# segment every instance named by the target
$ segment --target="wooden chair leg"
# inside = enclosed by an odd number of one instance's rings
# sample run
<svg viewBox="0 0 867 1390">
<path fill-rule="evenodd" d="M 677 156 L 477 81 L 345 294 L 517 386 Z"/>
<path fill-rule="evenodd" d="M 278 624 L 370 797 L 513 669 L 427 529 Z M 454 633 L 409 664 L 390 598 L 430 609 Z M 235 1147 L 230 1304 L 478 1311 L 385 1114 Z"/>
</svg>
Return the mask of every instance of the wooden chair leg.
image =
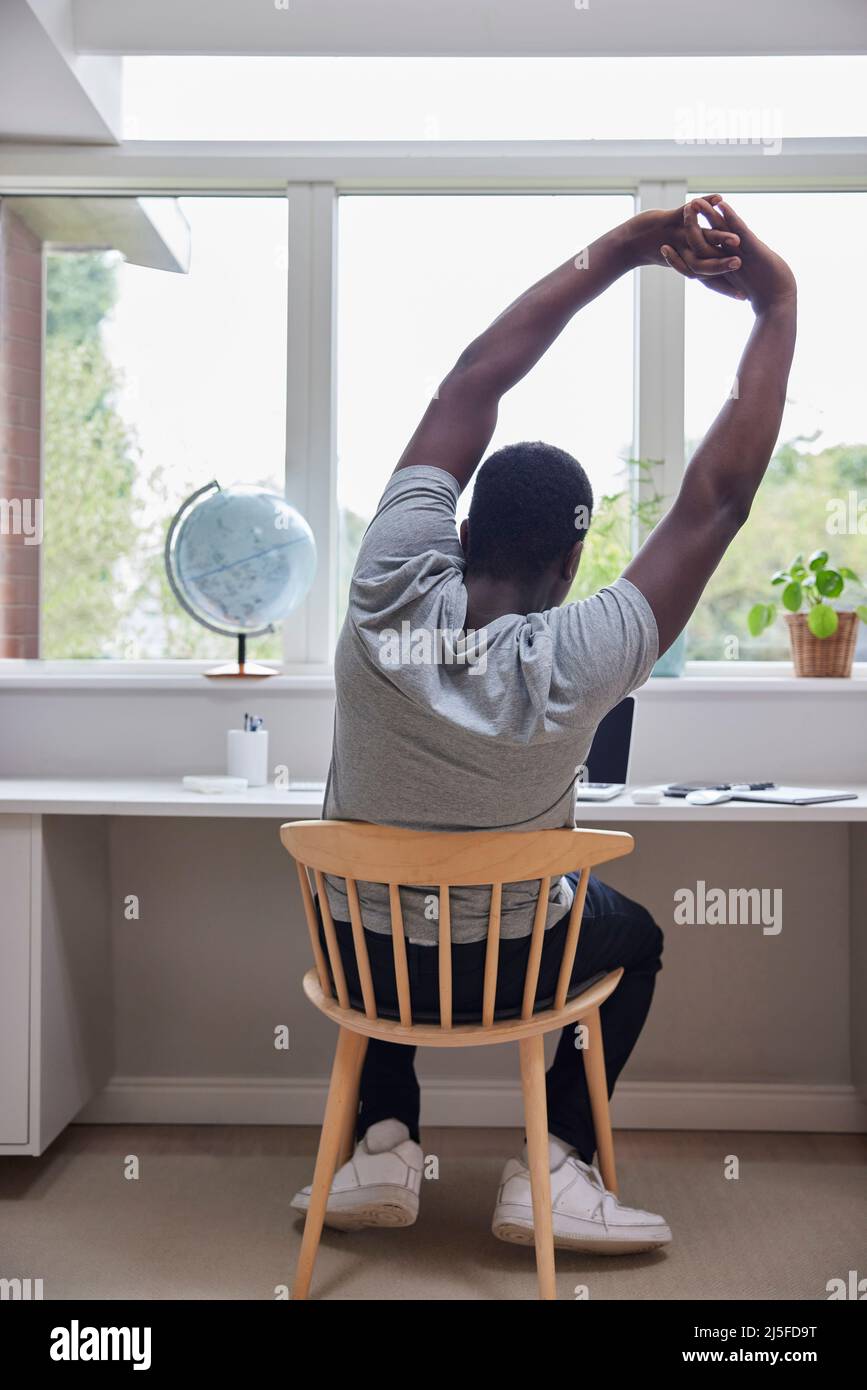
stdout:
<svg viewBox="0 0 867 1390">
<path fill-rule="evenodd" d="M 596 1141 L 596 1148 L 600 1173 L 607 1189 L 617 1196 L 618 1190 L 609 1104 L 600 1013 L 597 1006 L 580 1020 L 588 1029 L 587 1046 L 582 1052 L 589 1094 Z"/>
<path fill-rule="evenodd" d="M 359 1035 L 360 1045 L 354 1065 L 354 1072 L 352 1080 L 352 1094 L 347 1105 L 344 1128 L 337 1163 L 338 1170 L 351 1158 L 355 1147 L 355 1136 L 358 1114 L 359 1091 L 361 1074 L 369 1040 L 365 1035 Z"/>
<path fill-rule="evenodd" d="M 363 1053 L 365 1040 L 358 1033 L 340 1027 L 315 1168 L 311 1195 L 292 1292 L 292 1300 L 303 1300 L 307 1298 L 317 1251 L 319 1246 L 329 1192 L 346 1129 L 346 1114 L 357 1094 L 358 1059 Z"/>
<path fill-rule="evenodd" d="M 519 1041 L 520 1062 L 532 1197 L 537 1268 L 540 1300 L 556 1300 L 555 1270 L 545 1076 L 544 1038 L 539 1035 Z"/>
</svg>

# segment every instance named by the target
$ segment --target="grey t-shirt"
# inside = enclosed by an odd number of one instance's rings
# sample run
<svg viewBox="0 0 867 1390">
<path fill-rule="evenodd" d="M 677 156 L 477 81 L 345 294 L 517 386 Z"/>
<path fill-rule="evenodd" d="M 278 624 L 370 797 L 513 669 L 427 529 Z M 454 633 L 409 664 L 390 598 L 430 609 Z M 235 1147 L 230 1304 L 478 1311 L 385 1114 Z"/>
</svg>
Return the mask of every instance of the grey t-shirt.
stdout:
<svg viewBox="0 0 867 1390">
<path fill-rule="evenodd" d="M 427 465 L 403 468 L 392 476 L 361 544 L 335 660 L 336 702 L 333 748 L 323 815 L 417 829 L 558 829 L 575 824 L 575 784 L 597 726 L 608 710 L 647 679 L 659 651 L 653 611 L 640 591 L 623 577 L 586 600 L 530 615 L 507 614 L 462 640 L 467 604 L 463 557 L 455 522 L 459 485 L 447 471 Z M 466 887 L 450 891 L 452 939 L 461 943 L 485 938 L 491 890 Z M 438 906 L 435 888 L 400 888 L 406 938 L 422 944 L 436 944 Z M 539 882 L 504 886 L 500 935 L 518 938 L 531 930 Z M 391 929 L 386 885 L 358 885 L 364 926 L 387 935 Z M 552 883 L 547 926 L 559 920 L 572 903 L 569 883 L 561 879 Z M 350 919 L 343 881 L 329 877 L 326 890 L 334 918 Z"/>
</svg>

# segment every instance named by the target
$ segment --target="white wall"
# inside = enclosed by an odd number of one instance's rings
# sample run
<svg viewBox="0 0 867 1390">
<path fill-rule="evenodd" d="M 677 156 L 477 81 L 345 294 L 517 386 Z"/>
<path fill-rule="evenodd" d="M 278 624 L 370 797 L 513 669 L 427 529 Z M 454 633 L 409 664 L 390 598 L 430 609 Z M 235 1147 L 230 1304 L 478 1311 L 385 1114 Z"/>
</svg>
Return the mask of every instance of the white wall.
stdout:
<svg viewBox="0 0 867 1390">
<path fill-rule="evenodd" d="M 324 779 L 329 759 L 333 718 L 333 694 L 327 679 L 310 678 L 295 688 L 289 678 L 271 679 L 240 691 L 234 683 L 208 681 L 203 677 L 174 680 L 122 677 L 115 681 L 32 679 L 20 686 L 15 676 L 0 681 L 0 776 L 153 776 L 223 770 L 224 733 L 254 704 L 271 731 L 271 762 L 287 764 L 293 779 Z M 867 678 L 831 682 L 730 677 L 725 679 L 651 680 L 638 695 L 632 781 L 648 782 L 721 777 L 794 781 L 867 783 L 867 739 L 863 734 L 867 694 Z"/>
</svg>

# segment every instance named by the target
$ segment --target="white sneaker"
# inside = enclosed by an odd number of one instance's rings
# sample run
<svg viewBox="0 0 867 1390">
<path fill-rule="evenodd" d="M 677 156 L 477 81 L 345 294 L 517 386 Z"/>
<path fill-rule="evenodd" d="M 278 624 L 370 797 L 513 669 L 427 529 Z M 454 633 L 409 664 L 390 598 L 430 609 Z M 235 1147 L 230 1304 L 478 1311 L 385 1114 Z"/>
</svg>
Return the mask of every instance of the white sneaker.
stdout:
<svg viewBox="0 0 867 1390">
<path fill-rule="evenodd" d="M 603 1254 L 626 1254 L 658 1248 L 671 1242 L 671 1232 L 663 1218 L 653 1213 L 621 1206 L 616 1196 L 607 1190 L 597 1169 L 581 1161 L 575 1152 L 554 1136 L 549 1136 L 554 1247 Z M 492 1224 L 493 1234 L 502 1241 L 526 1245 L 534 1242 L 534 1228 L 530 1179 L 525 1147 L 523 1157 L 511 1159 L 505 1164 Z"/>
<path fill-rule="evenodd" d="M 381 1121 L 371 1126 L 356 1147 L 352 1158 L 336 1172 L 331 1186 L 324 1223 L 335 1229 L 347 1231 L 373 1226 L 384 1227 L 403 1227 L 413 1225 L 418 1215 L 423 1153 L 420 1145 L 411 1140 L 406 1125 L 394 1118 Z M 294 1196 L 291 1207 L 306 1214 L 310 1204 L 311 1186 L 306 1186 Z"/>
</svg>

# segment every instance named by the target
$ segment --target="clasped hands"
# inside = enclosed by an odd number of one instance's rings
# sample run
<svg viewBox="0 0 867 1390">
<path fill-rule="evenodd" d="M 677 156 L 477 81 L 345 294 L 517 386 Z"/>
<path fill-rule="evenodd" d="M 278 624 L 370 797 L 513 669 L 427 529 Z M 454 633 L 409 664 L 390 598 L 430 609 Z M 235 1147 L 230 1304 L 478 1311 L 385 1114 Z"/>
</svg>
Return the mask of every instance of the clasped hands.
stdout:
<svg viewBox="0 0 867 1390">
<path fill-rule="evenodd" d="M 700 280 L 709 288 L 734 299 L 749 300 L 757 313 L 775 305 L 795 301 L 796 287 L 794 276 L 784 260 L 762 243 L 719 193 L 693 199 L 675 211 L 651 211 L 637 215 L 631 222 L 637 264 L 668 266 L 687 278 Z M 698 221 L 702 214 L 706 223 Z"/>
</svg>

